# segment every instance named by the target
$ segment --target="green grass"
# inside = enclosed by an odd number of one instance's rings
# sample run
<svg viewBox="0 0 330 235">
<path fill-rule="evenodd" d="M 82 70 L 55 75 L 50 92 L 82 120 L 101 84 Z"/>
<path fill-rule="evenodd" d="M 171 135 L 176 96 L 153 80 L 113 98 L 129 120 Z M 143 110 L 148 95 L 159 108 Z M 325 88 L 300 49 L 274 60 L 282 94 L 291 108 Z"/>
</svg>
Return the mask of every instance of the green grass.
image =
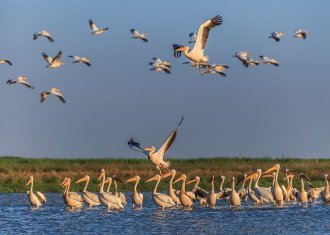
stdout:
<svg viewBox="0 0 330 235">
<path fill-rule="evenodd" d="M 100 169 L 104 168 L 108 176 L 116 175 L 121 179 L 125 180 L 138 174 L 142 179 L 138 189 L 141 191 L 150 191 L 155 183 L 144 183 L 144 181 L 157 173 L 156 168 L 146 159 L 56 159 L 40 158 L 0 157 L 0 192 L 25 192 L 28 188 L 26 183 L 31 174 L 35 177 L 34 189 L 44 192 L 59 192 L 64 190 L 59 185 L 65 177 L 69 177 L 74 181 L 87 174 L 91 176 L 91 181 L 89 187 L 89 191 L 98 191 L 98 179 Z M 258 168 L 265 170 L 278 162 L 283 169 L 288 168 L 292 171 L 298 173 L 303 172 L 313 180 L 314 187 L 324 186 L 323 173 L 330 173 L 330 160 L 326 159 L 282 159 L 260 158 L 200 158 L 198 159 L 187 159 L 183 160 L 171 159 L 171 168 L 176 169 L 179 175 L 184 172 L 189 179 L 196 175 L 200 176 L 202 180 L 200 185 L 204 188 L 209 189 L 208 177 L 212 175 L 219 176 L 224 174 L 227 178 L 225 185 L 229 187 L 230 183 L 229 179 L 233 176 L 240 177 L 245 173 L 249 173 Z M 118 188 L 122 191 L 127 191 L 132 189 L 132 184 L 120 183 Z M 74 192 L 82 189 L 85 184 L 73 184 L 71 188 Z M 271 185 L 271 179 L 261 179 L 261 185 Z M 167 181 L 160 184 L 160 190 L 167 189 Z M 297 177 L 293 183 L 297 186 L 299 183 Z M 284 174 L 281 172 L 280 179 L 284 178 Z"/>
</svg>

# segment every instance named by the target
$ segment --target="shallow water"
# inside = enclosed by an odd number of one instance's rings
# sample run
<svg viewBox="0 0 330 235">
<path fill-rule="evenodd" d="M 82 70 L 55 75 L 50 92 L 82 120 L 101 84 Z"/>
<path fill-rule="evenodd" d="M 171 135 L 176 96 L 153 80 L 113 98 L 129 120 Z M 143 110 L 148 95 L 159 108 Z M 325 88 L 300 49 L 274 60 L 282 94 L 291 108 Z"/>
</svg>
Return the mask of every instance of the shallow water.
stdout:
<svg viewBox="0 0 330 235">
<path fill-rule="evenodd" d="M 71 211 L 64 205 L 62 194 L 58 193 L 46 193 L 47 202 L 42 208 L 32 211 L 26 194 L 20 193 L 12 193 L 0 194 L 0 233 L 60 233 L 58 232 L 93 234 L 97 233 L 118 234 L 180 234 L 184 233 L 193 234 L 201 233 L 214 234 L 224 234 L 233 233 L 237 234 L 268 233 L 295 234 L 330 233 L 330 226 L 329 219 L 330 205 L 325 205 L 320 201 L 316 204 L 312 204 L 305 208 L 294 205 L 289 205 L 285 208 L 275 208 L 271 206 L 253 207 L 246 204 L 238 211 L 229 210 L 225 202 L 218 202 L 215 209 L 196 206 L 191 211 L 184 211 L 180 209 L 174 209 L 162 211 L 155 206 L 151 198 L 150 192 L 144 193 L 145 199 L 144 208 L 133 210 L 129 201 L 125 210 L 118 212 L 107 212 L 105 207 L 101 206 L 90 209 L 82 209 L 78 211 Z M 128 201 L 130 194 L 126 194 Z"/>
</svg>

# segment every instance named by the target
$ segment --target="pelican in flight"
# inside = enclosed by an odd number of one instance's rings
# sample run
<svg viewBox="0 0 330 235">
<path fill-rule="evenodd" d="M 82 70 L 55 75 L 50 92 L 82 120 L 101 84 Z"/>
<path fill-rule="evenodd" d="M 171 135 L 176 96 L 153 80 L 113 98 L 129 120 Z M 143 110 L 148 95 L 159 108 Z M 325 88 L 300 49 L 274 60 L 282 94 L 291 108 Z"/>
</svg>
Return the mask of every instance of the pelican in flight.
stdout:
<svg viewBox="0 0 330 235">
<path fill-rule="evenodd" d="M 17 84 L 21 84 L 29 88 L 34 89 L 34 87 L 28 82 L 27 78 L 23 76 L 20 76 L 15 79 L 9 80 L 6 82 L 8 85 Z"/>
<path fill-rule="evenodd" d="M 0 64 L 5 64 L 5 63 L 11 66 L 12 66 L 12 62 L 10 60 L 4 59 L 0 59 Z"/>
<path fill-rule="evenodd" d="M 261 55 L 258 57 L 262 60 L 261 62 L 265 64 L 271 64 L 277 67 L 279 66 L 279 62 L 277 60 L 268 58 L 269 57 Z"/>
<path fill-rule="evenodd" d="M 292 37 L 297 38 L 301 38 L 306 39 L 309 34 L 308 32 L 301 29 L 298 30 L 294 32 L 294 36 Z"/>
<path fill-rule="evenodd" d="M 181 204 L 180 200 L 176 194 L 174 189 L 173 188 L 173 181 L 175 177 L 176 173 L 177 172 L 173 169 L 171 170 L 169 170 L 171 171 L 167 173 L 162 176 L 163 179 L 168 177 L 171 176 L 170 182 L 169 183 L 169 187 L 168 192 L 169 190 L 169 195 L 176 204 L 176 206 L 182 205 Z"/>
<path fill-rule="evenodd" d="M 86 175 L 85 176 L 75 182 L 76 183 L 84 182 L 85 180 L 85 186 L 83 190 L 83 198 L 85 202 L 89 205 L 89 208 L 93 208 L 91 207 L 96 206 L 100 205 L 100 203 L 99 199 L 97 195 L 91 192 L 87 191 L 87 187 L 89 183 L 90 179 L 90 176 Z"/>
<path fill-rule="evenodd" d="M 152 66 L 153 67 L 149 70 L 154 71 L 163 71 L 167 73 L 168 74 L 172 73 L 171 72 L 171 65 L 170 63 L 166 61 L 163 61 L 159 58 L 155 58 L 154 56 L 153 61 L 148 64 Z"/>
<path fill-rule="evenodd" d="M 71 63 L 83 63 L 88 66 L 91 66 L 90 61 L 88 58 L 84 57 L 74 56 L 71 55 L 67 57 L 73 58 L 73 62 Z"/>
<path fill-rule="evenodd" d="M 324 174 L 325 182 L 326 182 L 326 186 L 323 192 L 321 192 L 321 196 L 322 200 L 326 203 L 329 203 L 330 201 L 330 193 L 328 179 L 327 180 L 328 174 Z"/>
<path fill-rule="evenodd" d="M 65 100 L 63 95 L 59 89 L 57 88 L 52 88 L 49 90 L 43 91 L 40 95 L 40 103 L 44 102 L 48 96 L 49 95 L 54 95 L 58 97 L 62 102 L 62 103 L 66 103 L 66 100 Z"/>
<path fill-rule="evenodd" d="M 140 180 L 140 177 L 138 176 L 134 176 L 136 177 L 131 178 L 126 181 L 126 183 L 131 182 L 135 182 L 132 195 L 132 208 L 136 207 L 135 206 L 135 205 L 139 205 L 141 209 L 143 206 L 143 198 L 144 198 L 142 193 L 138 193 L 137 188 L 137 186 Z"/>
<path fill-rule="evenodd" d="M 270 36 L 267 38 L 272 38 L 277 42 L 279 42 L 281 37 L 283 37 L 285 34 L 282 32 L 272 32 Z"/>
<path fill-rule="evenodd" d="M 197 35 L 195 33 L 191 32 L 189 35 L 189 45 L 191 43 L 195 43 L 197 38 Z"/>
<path fill-rule="evenodd" d="M 158 150 L 159 151 L 155 152 L 156 150 L 154 146 L 145 148 L 143 149 L 141 148 L 139 143 L 135 142 L 132 137 L 128 143 L 129 147 L 133 149 L 134 150 L 141 152 L 148 156 L 148 158 L 151 162 L 158 170 L 160 174 L 161 175 L 162 175 L 161 168 L 165 168 L 169 171 L 170 162 L 169 161 L 165 162 L 164 160 L 164 156 L 169 149 L 176 138 L 177 132 L 183 120 L 183 116 L 181 120 L 175 129 L 168 137 L 166 140 Z"/>
<path fill-rule="evenodd" d="M 54 42 L 54 40 L 52 36 L 48 31 L 44 30 L 43 30 L 39 32 L 36 32 L 33 36 L 33 40 L 35 40 L 39 38 L 41 36 L 45 37 L 46 38 L 51 42 Z"/>
<path fill-rule="evenodd" d="M 179 178 L 174 181 L 174 183 L 176 183 L 180 181 L 182 181 L 182 184 L 180 194 L 180 200 L 182 209 L 185 209 L 185 207 L 188 207 L 189 210 L 193 204 L 193 202 L 191 198 L 186 193 L 185 186 L 186 188 L 186 180 L 187 178 L 185 174 L 182 174 Z"/>
<path fill-rule="evenodd" d="M 159 193 L 157 191 L 158 186 L 162 177 L 159 175 L 155 175 L 155 176 L 145 181 L 146 182 L 148 182 L 157 181 L 157 182 L 153 189 L 152 194 L 153 199 L 154 203 L 162 208 L 163 211 L 166 208 L 170 208 L 175 206 L 176 205 L 174 201 L 173 201 L 171 197 L 165 194 Z"/>
<path fill-rule="evenodd" d="M 136 29 L 132 29 L 130 30 L 132 35 L 131 37 L 136 39 L 140 39 L 145 42 L 148 42 L 147 35 L 146 33 L 139 33 Z"/>
<path fill-rule="evenodd" d="M 30 203 L 33 209 L 33 207 L 39 208 L 42 204 L 46 203 L 46 197 L 41 192 L 37 191 L 35 195 L 33 191 L 33 186 L 34 180 L 33 176 L 30 176 L 29 180 L 26 185 L 27 185 L 31 184 L 30 190 L 26 192 L 29 198 Z"/>
<path fill-rule="evenodd" d="M 205 73 L 216 74 L 223 75 L 221 76 L 226 76 L 225 70 L 230 68 L 229 67 L 229 66 L 222 64 L 216 65 L 218 64 L 213 64 L 209 65 L 209 71 L 208 69 Z"/>
<path fill-rule="evenodd" d="M 271 172 L 275 172 L 274 178 L 273 182 L 274 182 L 272 187 L 271 190 L 273 197 L 274 200 L 273 201 L 274 207 L 276 204 L 276 203 L 281 207 L 283 207 L 284 203 L 284 196 L 283 191 L 279 184 L 278 183 L 278 177 L 280 169 L 280 165 L 278 164 L 276 164 L 264 172 L 264 174 L 271 173 Z"/>
<path fill-rule="evenodd" d="M 60 61 L 61 55 L 62 57 L 62 53 L 60 50 L 57 55 L 53 58 L 52 58 L 49 56 L 44 52 L 42 54 L 43 57 L 48 64 L 46 67 L 49 68 L 55 68 L 59 67 L 64 64 L 64 63 Z"/>
<path fill-rule="evenodd" d="M 68 206 L 72 208 L 70 209 L 77 209 L 82 207 L 83 206 L 83 202 L 79 200 L 78 200 L 70 195 L 69 192 L 71 183 L 71 179 L 70 178 L 66 178 L 63 184 L 62 183 L 62 187 L 65 187 L 64 198 L 65 201 Z"/>
<path fill-rule="evenodd" d="M 103 33 L 109 29 L 110 28 L 103 28 L 99 29 L 93 22 L 90 18 L 89 20 L 89 24 L 90 28 L 94 31 L 91 32 L 92 35 L 98 35 Z"/>
<path fill-rule="evenodd" d="M 244 51 L 241 51 L 237 52 L 232 56 L 238 58 L 243 64 L 246 68 L 250 66 L 254 66 L 259 65 L 259 62 L 253 59 L 248 52 Z"/>
<path fill-rule="evenodd" d="M 198 30 L 197 36 L 193 49 L 190 50 L 189 46 L 185 46 L 177 44 L 173 44 L 174 53 L 174 57 L 178 58 L 179 57 L 181 56 L 181 52 L 183 51 L 184 55 L 190 60 L 198 64 L 200 71 L 201 75 L 203 72 L 201 69 L 200 65 L 205 65 L 208 69 L 208 67 L 207 63 L 209 59 L 208 57 L 204 55 L 204 51 L 208 38 L 210 30 L 215 27 L 222 24 L 222 17 L 218 15 L 208 20 L 201 24 Z"/>
</svg>

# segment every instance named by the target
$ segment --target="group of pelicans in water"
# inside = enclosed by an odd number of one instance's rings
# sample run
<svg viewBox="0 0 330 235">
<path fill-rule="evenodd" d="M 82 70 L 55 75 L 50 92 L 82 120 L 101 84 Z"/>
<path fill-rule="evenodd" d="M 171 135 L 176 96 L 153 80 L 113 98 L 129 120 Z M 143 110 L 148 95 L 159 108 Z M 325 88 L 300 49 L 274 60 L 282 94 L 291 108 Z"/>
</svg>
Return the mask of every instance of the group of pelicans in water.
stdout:
<svg viewBox="0 0 330 235">
<path fill-rule="evenodd" d="M 218 200 L 226 200 L 230 209 L 235 208 L 240 208 L 243 201 L 247 203 L 250 201 L 256 206 L 260 206 L 266 204 L 272 204 L 276 207 L 284 207 L 286 203 L 298 203 L 307 206 L 308 201 L 315 202 L 320 196 L 325 203 L 330 203 L 330 193 L 327 173 L 324 176 L 326 186 L 318 188 L 313 187 L 309 178 L 302 173 L 297 174 L 289 171 L 288 169 L 284 170 L 286 185 L 279 185 L 280 164 L 276 164 L 264 172 L 260 168 L 249 174 L 245 174 L 236 184 L 235 177 L 232 177 L 231 188 L 223 188 L 225 177 L 221 175 L 219 191 L 215 193 L 215 176 L 210 177 L 211 190 L 207 191 L 198 186 L 201 177 L 197 176 L 188 181 L 186 175 L 182 174 L 176 179 L 176 171 L 173 169 L 162 175 L 158 174 L 146 180 L 145 182 L 157 181 L 152 191 L 152 197 L 155 204 L 162 209 L 177 207 L 190 210 L 195 202 L 202 206 L 211 207 L 215 207 Z M 100 185 L 99 194 L 86 191 L 91 177 L 86 175 L 74 183 L 86 182 L 81 195 L 75 192 L 70 192 L 71 178 L 65 178 L 60 185 L 65 189 L 63 193 L 64 202 L 72 209 L 79 209 L 83 207 L 85 202 L 90 209 L 95 206 L 104 205 L 110 211 L 124 209 L 127 204 L 126 197 L 122 192 L 118 192 L 116 181 L 122 181 L 116 176 L 110 177 L 106 177 L 104 168 L 102 169 L 99 177 Z M 127 183 L 134 183 L 132 195 L 132 208 L 143 208 L 143 194 L 138 192 L 137 188 L 140 180 L 140 176 L 135 176 L 125 181 Z M 31 176 L 27 184 L 31 184 L 31 188 L 27 193 L 32 207 L 39 207 L 46 202 L 46 197 L 40 192 L 33 193 L 33 176 Z M 157 192 L 159 182 L 170 176 L 168 194 Z M 259 179 L 262 177 L 273 177 L 272 187 L 265 187 L 259 186 Z M 300 189 L 293 188 L 293 180 L 296 175 L 300 177 Z M 173 189 L 173 185 L 181 181 L 181 190 Z M 186 190 L 186 186 L 195 183 L 191 191 Z M 304 181 L 310 182 L 309 189 L 306 191 Z M 110 187 L 113 182 L 115 186 L 115 191 L 110 193 Z M 104 185 L 108 183 L 107 191 L 104 191 Z M 253 189 L 252 182 L 255 182 Z"/>
</svg>

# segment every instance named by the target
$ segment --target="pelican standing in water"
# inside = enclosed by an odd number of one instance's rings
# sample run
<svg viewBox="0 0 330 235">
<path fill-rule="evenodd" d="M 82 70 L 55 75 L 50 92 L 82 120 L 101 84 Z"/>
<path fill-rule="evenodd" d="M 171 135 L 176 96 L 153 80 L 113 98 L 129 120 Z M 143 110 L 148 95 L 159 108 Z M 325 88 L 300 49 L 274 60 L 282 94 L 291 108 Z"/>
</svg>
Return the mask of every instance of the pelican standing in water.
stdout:
<svg viewBox="0 0 330 235">
<path fill-rule="evenodd" d="M 11 66 L 12 66 L 12 64 L 10 60 L 4 59 L 0 59 L 0 64 L 5 64 L 5 63 Z"/>
<path fill-rule="evenodd" d="M 62 183 L 62 187 L 65 187 L 64 198 L 66 204 L 72 209 L 77 209 L 83 207 L 83 202 L 72 197 L 71 196 L 69 193 L 71 183 L 71 179 L 70 178 L 66 178 L 63 184 Z"/>
<path fill-rule="evenodd" d="M 262 203 L 262 201 L 256 197 L 255 193 L 254 192 L 251 187 L 253 179 L 254 180 L 256 180 L 256 177 L 253 178 L 252 176 L 249 180 L 249 183 L 247 191 L 249 199 L 252 201 L 253 201 L 254 205 L 261 205 Z"/>
<path fill-rule="evenodd" d="M 155 175 L 155 176 L 145 181 L 146 182 L 148 182 L 157 181 L 157 182 L 154 187 L 152 193 L 153 200 L 155 204 L 161 207 L 163 211 L 166 208 L 170 208 L 175 206 L 176 205 L 172 198 L 169 196 L 165 194 L 159 193 L 157 192 L 157 188 L 159 184 L 162 177 L 159 175 Z"/>
<path fill-rule="evenodd" d="M 169 183 L 169 187 L 168 192 L 169 190 L 169 195 L 176 204 L 176 206 L 180 206 L 181 204 L 180 200 L 176 194 L 174 189 L 173 188 L 173 179 L 175 178 L 176 172 L 173 168 L 172 170 L 169 170 L 171 171 L 167 173 L 162 176 L 163 179 L 168 177 L 171 176 L 170 182 Z"/>
<path fill-rule="evenodd" d="M 141 152 L 148 156 L 148 158 L 151 162 L 158 170 L 160 174 L 161 175 L 162 175 L 161 168 L 165 168 L 169 171 L 170 162 L 169 161 L 165 162 L 164 160 L 164 156 L 171 146 L 174 141 L 175 141 L 178 129 L 183 121 L 183 116 L 181 120 L 175 129 L 169 136 L 163 144 L 158 150 L 159 151 L 155 152 L 156 150 L 154 146 L 145 148 L 143 150 L 140 146 L 140 144 L 134 141 L 132 137 L 128 144 L 131 149 Z"/>
<path fill-rule="evenodd" d="M 329 203 L 330 201 L 330 193 L 328 179 L 327 180 L 328 174 L 324 174 L 324 175 L 326 186 L 323 192 L 321 192 L 321 196 L 322 200 L 326 203 Z"/>
<path fill-rule="evenodd" d="M 204 65 L 209 69 L 207 63 L 209 59 L 208 57 L 204 55 L 204 51 L 208 38 L 210 30 L 215 27 L 222 24 L 222 17 L 218 15 L 208 20 L 201 24 L 198 30 L 197 36 L 193 49 L 190 50 L 189 46 L 184 46 L 177 44 L 173 44 L 174 53 L 174 57 L 178 58 L 179 57 L 181 56 L 181 52 L 183 51 L 184 55 L 190 60 L 198 64 L 200 71 L 201 74 L 203 74 L 203 70 L 202 72 L 200 65 Z"/>
<path fill-rule="evenodd" d="M 246 180 L 250 179 L 251 178 L 257 178 L 255 183 L 254 190 L 253 188 L 254 193 L 259 200 L 261 200 L 262 203 L 266 202 L 267 203 L 273 202 L 273 197 L 271 192 L 269 188 L 259 186 L 259 180 L 261 176 L 262 172 L 262 170 L 261 169 L 257 169 L 256 171 L 248 175 L 245 179 Z"/>
<path fill-rule="evenodd" d="M 132 208 L 135 208 L 135 205 L 139 205 L 141 209 L 142 207 L 143 209 L 143 198 L 144 198 L 142 193 L 138 193 L 137 188 L 137 186 L 140 180 L 140 177 L 138 176 L 136 176 L 134 177 L 127 180 L 126 179 L 126 183 L 131 182 L 135 182 L 133 189 L 132 198 Z"/>
<path fill-rule="evenodd" d="M 62 53 L 60 50 L 57 55 L 53 58 L 52 58 L 49 56 L 44 52 L 43 51 L 42 55 L 44 59 L 48 64 L 46 67 L 49 68 L 57 68 L 64 64 L 64 63 L 60 61 L 61 57 L 62 57 Z"/>
<path fill-rule="evenodd" d="M 136 29 L 132 29 L 130 30 L 132 35 L 131 37 L 135 39 L 140 39 L 145 42 L 148 42 L 147 35 L 146 33 L 139 33 Z"/>
<path fill-rule="evenodd" d="M 36 32 L 33 36 L 33 40 L 35 40 L 39 38 L 41 36 L 47 38 L 50 42 L 54 42 L 54 40 L 52 36 L 48 31 L 44 30 L 43 30 L 39 32 Z"/>
<path fill-rule="evenodd" d="M 195 176 L 194 179 L 191 180 L 187 182 L 188 185 L 195 182 L 195 184 L 191 191 L 186 192 L 187 195 L 194 201 L 198 200 L 201 205 L 206 205 L 206 200 L 208 193 L 207 191 L 199 187 L 198 185 L 200 181 L 200 177 L 199 176 Z"/>
<path fill-rule="evenodd" d="M 80 194 L 76 192 L 68 191 L 68 194 L 72 199 L 82 202 L 84 201 L 81 195 Z M 64 202 L 66 202 L 65 199 L 65 195 L 67 188 L 68 187 L 64 185 L 66 182 L 68 178 L 66 176 L 60 185 L 61 187 L 65 187 L 65 189 L 63 193 Z"/>
<path fill-rule="evenodd" d="M 276 164 L 264 172 L 264 174 L 270 173 L 274 171 L 275 172 L 274 179 L 274 183 L 271 189 L 271 190 L 273 197 L 274 200 L 273 201 L 274 207 L 276 204 L 276 203 L 281 207 L 283 207 L 284 203 L 284 197 L 282 189 L 279 185 L 278 182 L 278 177 L 280 169 L 280 165 L 278 164 Z"/>
<path fill-rule="evenodd" d="M 239 195 L 236 191 L 235 188 L 235 177 L 232 177 L 232 184 L 231 193 L 229 197 L 228 204 L 229 202 L 229 208 L 231 209 L 233 207 L 241 207 L 241 199 Z"/>
<path fill-rule="evenodd" d="M 124 182 L 116 176 L 115 175 L 112 177 L 115 189 L 114 191 L 114 195 L 120 198 L 121 202 L 123 206 L 127 206 L 125 205 L 127 204 L 125 195 L 121 192 L 118 192 L 117 183 L 116 181 L 118 181 L 122 183 Z"/>
<path fill-rule="evenodd" d="M 30 177 L 26 185 L 27 185 L 31 184 L 30 190 L 26 192 L 29 198 L 30 203 L 33 209 L 33 207 L 39 208 L 42 204 L 46 203 L 46 199 L 45 195 L 38 191 L 34 195 L 33 188 L 34 178 L 35 177 L 31 176 Z"/>
<path fill-rule="evenodd" d="M 223 185 L 225 181 L 225 178 L 227 178 L 224 175 L 220 176 L 220 178 L 219 191 L 217 195 L 217 199 L 221 199 L 226 198 L 228 200 L 229 195 L 230 195 L 231 190 L 232 189 L 228 188 L 223 189 Z"/>
<path fill-rule="evenodd" d="M 312 182 L 311 181 L 307 176 L 302 173 L 299 174 L 299 175 L 301 183 L 301 187 L 299 193 L 298 200 L 299 198 L 299 205 L 304 204 L 305 204 L 307 208 L 308 202 L 308 196 L 306 190 L 305 192 L 304 183 L 304 179 L 308 181 L 308 182 Z"/>
<path fill-rule="evenodd" d="M 93 206 L 97 206 L 100 205 L 100 201 L 99 200 L 98 195 L 95 194 L 91 192 L 87 191 L 87 187 L 89 183 L 90 179 L 90 176 L 86 175 L 85 176 L 75 182 L 76 183 L 84 182 L 85 180 L 85 186 L 82 192 L 83 192 L 83 198 L 85 202 L 90 206 L 87 207 L 92 208 Z"/>
<path fill-rule="evenodd" d="M 90 18 L 89 20 L 89 24 L 90 28 L 94 31 L 91 32 L 92 35 L 98 35 L 103 33 L 109 29 L 110 28 L 101 28 L 99 29 Z"/>
<path fill-rule="evenodd" d="M 296 198 L 293 192 L 293 182 L 294 174 L 289 171 L 289 169 L 286 169 L 285 172 L 286 178 L 283 179 L 287 181 L 287 185 L 286 189 L 287 195 L 286 202 L 290 203 L 292 199 L 294 203 L 296 202 Z"/>
<path fill-rule="evenodd" d="M 186 178 L 187 178 L 185 174 L 182 174 L 179 178 L 174 181 L 174 183 L 176 183 L 180 181 L 182 181 L 182 184 L 180 194 L 180 200 L 182 209 L 185 209 L 185 207 L 188 207 L 188 209 L 191 209 L 192 204 L 193 206 L 193 202 L 192 200 L 186 193 L 185 187 L 186 185 Z"/>
<path fill-rule="evenodd" d="M 28 81 L 27 78 L 23 76 L 20 76 L 15 79 L 9 80 L 6 83 L 9 85 L 16 84 L 20 84 L 25 86 L 31 89 L 35 89 L 34 88 Z"/>
<path fill-rule="evenodd" d="M 207 196 L 207 207 L 209 206 L 213 208 L 215 207 L 216 203 L 217 195 L 214 190 L 214 176 L 212 175 L 210 179 L 211 183 L 211 191 Z"/>
</svg>

